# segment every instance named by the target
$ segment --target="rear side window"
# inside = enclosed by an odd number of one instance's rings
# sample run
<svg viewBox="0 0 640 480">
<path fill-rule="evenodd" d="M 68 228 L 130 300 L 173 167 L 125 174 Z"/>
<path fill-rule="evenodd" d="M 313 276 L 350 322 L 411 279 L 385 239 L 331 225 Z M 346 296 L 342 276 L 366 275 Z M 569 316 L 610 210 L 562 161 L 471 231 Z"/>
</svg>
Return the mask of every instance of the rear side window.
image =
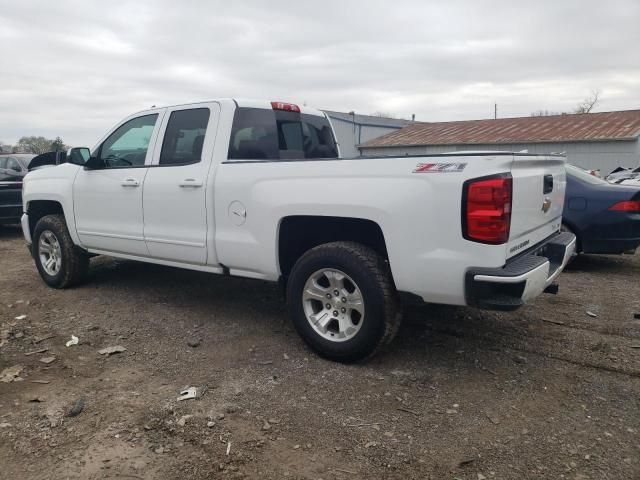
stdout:
<svg viewBox="0 0 640 480">
<path fill-rule="evenodd" d="M 202 150 L 207 127 L 210 115 L 210 110 L 206 108 L 173 111 L 168 122 L 162 146 L 159 165 L 177 165 L 201 162 Z"/>
<path fill-rule="evenodd" d="M 228 159 L 261 160 L 287 160 L 321 158 L 337 158 L 337 149 L 329 123 L 326 118 L 318 116 L 287 111 L 251 108 L 238 108 L 235 113 L 228 155 Z"/>
</svg>

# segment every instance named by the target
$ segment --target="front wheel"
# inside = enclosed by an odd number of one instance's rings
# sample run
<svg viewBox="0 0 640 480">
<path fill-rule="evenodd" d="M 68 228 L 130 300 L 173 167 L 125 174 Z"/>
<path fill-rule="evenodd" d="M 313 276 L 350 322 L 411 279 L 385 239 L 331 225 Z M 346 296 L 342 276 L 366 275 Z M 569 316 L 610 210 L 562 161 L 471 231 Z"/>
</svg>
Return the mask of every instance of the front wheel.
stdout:
<svg viewBox="0 0 640 480">
<path fill-rule="evenodd" d="M 392 281 L 390 270 L 384 259 L 369 247 L 353 242 L 334 242 L 313 248 L 301 257 L 294 266 L 287 285 L 287 296 L 290 316 L 294 326 L 305 342 L 320 355 L 331 360 L 343 362 L 353 362 L 372 356 L 385 344 L 391 341 L 400 326 L 400 310 L 398 296 Z"/>
<path fill-rule="evenodd" d="M 66 288 L 81 282 L 86 276 L 89 266 L 89 256 L 74 244 L 67 228 L 64 215 L 45 215 L 37 222 L 33 236 L 33 255 L 36 265 L 41 277 L 48 286 L 55 288 Z"/>
</svg>

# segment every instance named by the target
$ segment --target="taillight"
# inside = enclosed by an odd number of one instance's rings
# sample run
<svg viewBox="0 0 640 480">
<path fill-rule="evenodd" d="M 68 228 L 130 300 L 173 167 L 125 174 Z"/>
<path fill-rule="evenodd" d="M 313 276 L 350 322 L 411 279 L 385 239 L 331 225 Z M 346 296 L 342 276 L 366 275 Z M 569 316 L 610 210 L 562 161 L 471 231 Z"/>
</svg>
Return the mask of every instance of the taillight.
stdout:
<svg viewBox="0 0 640 480">
<path fill-rule="evenodd" d="M 294 104 L 289 103 L 277 102 L 271 102 L 272 109 L 277 110 L 289 111 L 293 112 L 300 113 L 300 107 Z"/>
<path fill-rule="evenodd" d="M 508 241 L 510 231 L 512 196 L 512 179 L 510 174 L 478 179 L 465 182 L 463 194 L 463 234 L 466 239 L 483 243 L 494 244 L 502 244 Z"/>
<path fill-rule="evenodd" d="M 611 211 L 636 212 L 640 212 L 640 201 L 630 200 L 632 201 L 622 201 L 615 204 L 608 209 Z"/>
</svg>

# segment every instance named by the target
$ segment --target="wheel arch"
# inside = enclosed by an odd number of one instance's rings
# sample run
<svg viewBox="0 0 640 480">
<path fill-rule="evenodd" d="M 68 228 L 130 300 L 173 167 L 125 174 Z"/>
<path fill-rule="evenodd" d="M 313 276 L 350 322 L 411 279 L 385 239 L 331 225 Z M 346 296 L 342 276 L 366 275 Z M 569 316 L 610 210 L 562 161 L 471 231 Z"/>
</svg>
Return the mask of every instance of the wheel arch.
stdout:
<svg viewBox="0 0 640 480">
<path fill-rule="evenodd" d="M 385 259 L 388 259 L 387 245 L 383 231 L 379 224 L 373 220 L 353 217 L 322 216 L 316 215 L 290 215 L 282 218 L 278 224 L 277 241 L 277 260 L 281 278 L 286 278 L 296 262 L 305 252 L 319 245 L 339 241 L 353 241 L 368 246 Z"/>
<path fill-rule="evenodd" d="M 61 202 L 54 200 L 45 200 L 42 199 L 38 200 L 32 200 L 27 203 L 26 212 L 29 218 L 29 230 L 32 236 L 36 225 L 41 218 L 47 215 L 56 214 L 60 214 L 66 217 Z"/>
<path fill-rule="evenodd" d="M 32 237 L 36 225 L 39 220 L 46 215 L 57 214 L 63 215 L 70 235 L 76 245 L 82 247 L 81 243 L 77 234 L 75 226 L 75 219 L 69 205 L 65 205 L 65 203 L 62 199 L 42 198 L 34 198 L 28 200 L 25 205 L 25 212 L 28 216 L 29 224 L 29 232 Z"/>
</svg>

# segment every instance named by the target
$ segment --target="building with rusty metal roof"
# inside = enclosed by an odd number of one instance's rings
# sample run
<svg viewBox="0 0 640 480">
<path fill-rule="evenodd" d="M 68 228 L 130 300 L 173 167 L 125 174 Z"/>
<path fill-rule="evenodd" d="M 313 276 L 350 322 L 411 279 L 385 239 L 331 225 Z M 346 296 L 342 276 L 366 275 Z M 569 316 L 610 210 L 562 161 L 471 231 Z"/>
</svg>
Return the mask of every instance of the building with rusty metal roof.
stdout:
<svg viewBox="0 0 640 480">
<path fill-rule="evenodd" d="M 484 150 L 519 151 L 526 150 L 532 153 L 566 153 L 569 162 L 589 169 L 599 169 L 605 174 L 619 166 L 636 166 L 640 164 L 640 110 L 621 111 L 579 114 L 569 114 L 497 119 L 427 123 L 423 122 L 412 123 L 403 128 L 358 145 L 362 155 L 412 155 L 444 153 L 454 151 Z"/>
</svg>

